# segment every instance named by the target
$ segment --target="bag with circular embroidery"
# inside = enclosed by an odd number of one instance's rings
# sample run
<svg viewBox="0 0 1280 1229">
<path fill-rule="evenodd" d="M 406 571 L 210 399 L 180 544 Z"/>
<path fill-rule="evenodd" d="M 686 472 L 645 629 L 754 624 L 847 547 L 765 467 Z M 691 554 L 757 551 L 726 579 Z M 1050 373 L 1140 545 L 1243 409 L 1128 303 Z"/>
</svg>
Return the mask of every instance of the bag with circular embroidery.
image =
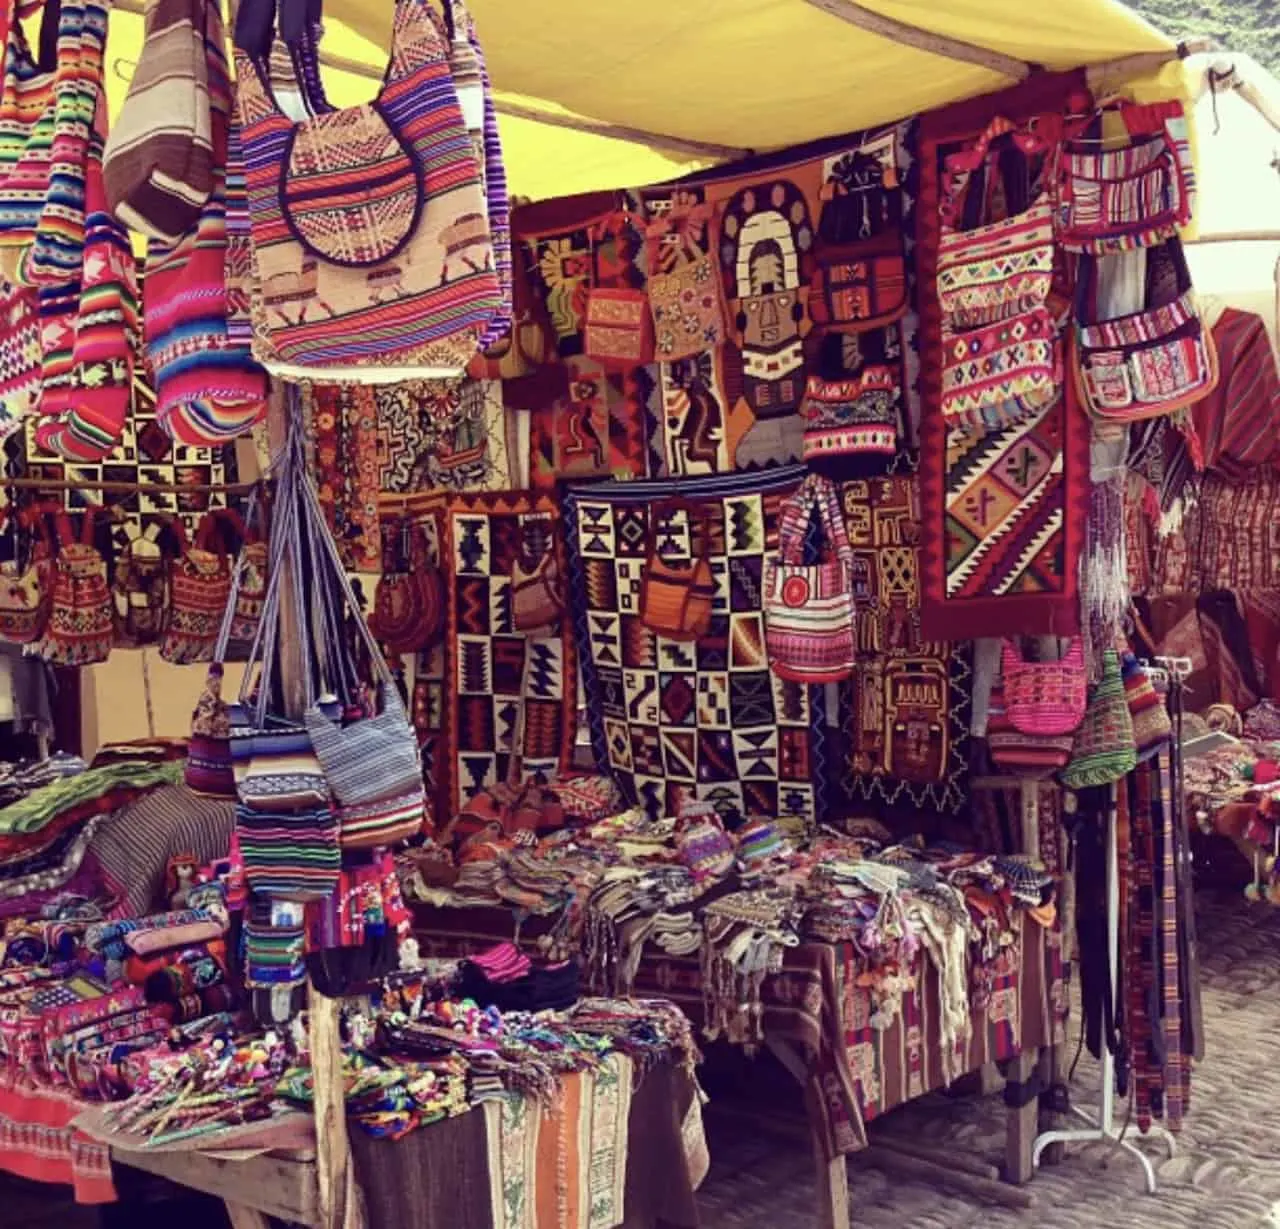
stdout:
<svg viewBox="0 0 1280 1229">
<path fill-rule="evenodd" d="M 38 508 L 29 508 L 16 517 L 19 526 L 36 530 L 38 538 L 29 561 L 24 567 L 18 561 L 16 547 L 14 561 L 0 564 L 0 638 L 12 643 L 29 644 L 38 641 L 45 630 L 50 611 L 53 577 L 53 551 L 46 526 Z M 14 508 L 3 509 L 4 516 L 13 524 L 15 519 Z M 19 536 L 15 527 L 15 545 Z"/>
<path fill-rule="evenodd" d="M 255 357 L 276 374 L 315 378 L 321 372 L 374 382 L 461 374 L 494 321 L 510 304 L 500 285 L 480 167 L 450 72 L 451 40 L 440 17 L 426 0 L 399 0 L 394 10 L 390 62 L 376 100 L 353 107 L 318 109 L 297 123 L 283 112 L 272 76 L 269 39 L 261 37 L 268 0 L 244 0 L 236 24 L 236 79 L 261 327 L 255 337 Z M 307 39 L 293 49 L 303 77 L 317 72 L 315 43 Z"/>
<path fill-rule="evenodd" d="M 804 683 L 838 682 L 853 674 L 856 650 L 853 590 L 853 556 L 833 483 L 812 473 L 785 503 L 780 517 L 777 555 L 766 563 L 764 607 L 766 644 L 771 670 L 781 678 Z M 804 563 L 805 541 L 811 518 L 815 513 L 823 534 L 825 558 L 813 564 Z"/>
</svg>

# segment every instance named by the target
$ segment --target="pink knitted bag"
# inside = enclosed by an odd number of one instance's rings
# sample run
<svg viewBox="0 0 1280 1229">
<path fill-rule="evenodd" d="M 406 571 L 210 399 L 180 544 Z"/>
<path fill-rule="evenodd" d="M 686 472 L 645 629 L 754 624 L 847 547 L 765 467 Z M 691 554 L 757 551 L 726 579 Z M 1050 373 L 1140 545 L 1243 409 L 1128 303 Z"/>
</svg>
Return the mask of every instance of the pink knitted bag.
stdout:
<svg viewBox="0 0 1280 1229">
<path fill-rule="evenodd" d="M 1002 654 L 1003 688 L 1008 720 L 1015 730 L 1023 733 L 1050 736 L 1069 734 L 1081 724 L 1086 706 L 1087 679 L 1082 638 L 1074 637 L 1060 660 L 1044 662 L 1027 662 L 1013 641 L 1004 639 Z"/>
</svg>

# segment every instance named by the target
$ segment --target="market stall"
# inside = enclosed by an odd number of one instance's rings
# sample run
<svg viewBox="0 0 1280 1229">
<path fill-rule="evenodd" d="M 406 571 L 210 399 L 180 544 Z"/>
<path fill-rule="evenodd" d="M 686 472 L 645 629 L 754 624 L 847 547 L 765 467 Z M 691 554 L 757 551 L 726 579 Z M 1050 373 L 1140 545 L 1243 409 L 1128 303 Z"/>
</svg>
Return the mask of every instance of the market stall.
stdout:
<svg viewBox="0 0 1280 1229">
<path fill-rule="evenodd" d="M 86 669 L 137 652 L 151 753 L 126 752 L 0 810 L 11 910 L 1 1021 L 14 1084 L 107 1103 L 50 1125 L 102 1173 L 106 1154 L 229 1199 L 238 1226 L 275 1214 L 322 1226 L 431 1222 L 610 1229 L 634 1216 L 691 1224 L 703 1163 L 690 1031 L 777 1054 L 806 1089 L 825 1225 L 848 1222 L 844 1154 L 865 1144 L 864 1122 L 984 1066 L 1006 1064 L 1010 1181 L 1025 1181 L 1050 1137 L 1033 1134 L 1066 1097 L 1052 1052 L 1064 1038 L 1063 946 L 1078 942 L 1087 1041 L 1104 1059 L 1104 1112 L 1085 1137 L 1114 1139 L 1110 1055 L 1133 1086 L 1138 1126 L 1178 1130 L 1201 1042 L 1182 805 L 1177 666 L 1133 613 L 1125 496 L 1155 449 L 1149 423 L 1205 448 L 1187 420 L 1250 380 L 1249 354 L 1198 308 L 1181 244 L 1198 190 L 1173 46 L 1115 4 L 1092 3 L 1051 18 L 945 7 L 930 30 L 866 5 L 780 0 L 691 27 L 678 5 L 621 14 L 612 38 L 671 36 L 667 52 L 584 77 L 568 50 L 592 14 L 400 0 L 391 16 L 366 12 L 240 0 L 228 41 L 217 5 L 148 3 L 142 14 L 46 0 L 38 37 L 9 22 L 5 86 L 24 140 L 0 149 L 11 585 L 0 594 L 0 633 L 46 660 Z M 189 730 L 160 728 L 150 655 L 204 683 Z M 354 101 L 372 54 L 339 41 L 354 29 L 390 54 L 373 106 Z M 976 798 L 994 776 L 1022 798 L 1015 818 Z M 884 90 L 848 90 L 848 64 L 875 62 Z M 110 735 L 110 687 L 95 688 L 94 727 Z M 276 1152 L 228 1168 L 209 1154 L 229 1148 Z M 141 297 L 129 230 L 145 238 Z M 1060 817 L 1081 857 L 1070 876 Z"/>
</svg>

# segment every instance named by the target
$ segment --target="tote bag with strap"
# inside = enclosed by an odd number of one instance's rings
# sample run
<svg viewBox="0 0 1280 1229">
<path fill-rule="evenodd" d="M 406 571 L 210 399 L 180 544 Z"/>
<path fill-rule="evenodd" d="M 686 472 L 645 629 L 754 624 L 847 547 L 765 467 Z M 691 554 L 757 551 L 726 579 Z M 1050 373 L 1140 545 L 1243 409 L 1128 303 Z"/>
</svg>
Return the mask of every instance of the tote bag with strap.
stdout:
<svg viewBox="0 0 1280 1229">
<path fill-rule="evenodd" d="M 273 92 L 266 50 L 242 34 L 262 0 L 247 0 L 237 23 L 237 94 L 246 164 L 252 240 L 266 337 L 255 353 L 271 371 L 305 377 L 346 368 L 348 379 L 386 380 L 461 374 L 504 305 L 479 167 L 450 76 L 448 35 L 426 0 L 398 0 L 394 13 L 390 64 L 375 102 L 317 114 L 296 123 L 283 113 Z"/>
<path fill-rule="evenodd" d="M 200 54 L 208 81 L 211 140 L 214 158 L 210 190 L 191 227 L 170 243 L 153 239 L 148 248 L 144 321 L 146 354 L 154 378 L 157 416 L 163 428 L 181 445 L 215 447 L 249 431 L 267 415 L 267 377 L 260 365 L 251 357 L 250 334 L 234 335 L 229 320 L 232 311 L 228 190 L 228 160 L 231 95 L 219 7 L 206 4 Z"/>
<path fill-rule="evenodd" d="M 942 313 L 943 355 L 941 409 L 948 426 L 983 431 L 1012 425 L 1050 407 L 1062 392 L 1063 366 L 1057 326 L 1048 305 L 1054 268 L 1053 205 L 1042 192 L 1020 212 L 996 221 L 982 223 L 983 203 L 972 177 L 981 170 L 988 178 L 1002 169 L 992 145 L 1008 137 L 1019 173 L 1010 172 L 1005 186 L 1011 199 L 1031 191 L 1030 158 L 1046 149 L 1040 137 L 1018 131 L 1009 121 L 997 117 L 971 148 L 949 158 L 938 255 L 937 294 Z"/>
<path fill-rule="evenodd" d="M 38 539 L 29 562 L 22 568 L 17 561 L 0 563 L 0 637 L 12 643 L 29 644 L 37 642 L 44 633 L 50 612 L 53 578 L 53 552 L 47 529 L 38 508 L 27 508 L 20 514 L 11 506 L 3 510 L 4 517 L 17 526 L 35 529 Z"/>
<path fill-rule="evenodd" d="M 1087 695 L 1087 673 L 1082 639 L 1074 636 L 1062 657 L 1055 661 L 1028 662 L 1014 642 L 1006 638 L 1002 645 L 1002 665 L 1004 702 L 1009 722 L 1015 730 L 1025 734 L 1050 736 L 1072 734 L 1084 717 Z"/>
<path fill-rule="evenodd" d="M 852 586 L 853 556 L 832 482 L 812 474 L 784 504 L 779 525 L 778 555 L 768 561 L 765 582 L 765 620 L 766 646 L 772 671 L 784 679 L 807 683 L 837 682 L 850 676 L 855 666 L 855 616 Z M 811 516 L 816 513 L 824 538 L 827 558 L 815 564 L 804 563 L 805 539 Z"/>
</svg>

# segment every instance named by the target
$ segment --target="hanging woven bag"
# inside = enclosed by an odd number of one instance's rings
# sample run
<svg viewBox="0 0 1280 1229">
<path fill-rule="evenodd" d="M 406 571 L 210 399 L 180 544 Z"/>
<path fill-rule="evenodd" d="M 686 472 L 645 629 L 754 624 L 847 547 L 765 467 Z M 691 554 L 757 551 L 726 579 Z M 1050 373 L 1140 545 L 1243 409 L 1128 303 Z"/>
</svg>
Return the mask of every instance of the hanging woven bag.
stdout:
<svg viewBox="0 0 1280 1229">
<path fill-rule="evenodd" d="M 384 568 L 375 591 L 374 610 L 368 622 L 373 635 L 393 653 L 412 653 L 425 650 L 437 641 L 443 631 L 446 610 L 444 581 L 439 569 L 430 559 L 423 529 L 407 517 L 403 517 L 384 532 Z"/>
<path fill-rule="evenodd" d="M 167 612 L 169 559 L 162 540 L 164 526 L 157 524 L 131 538 L 117 554 L 113 571 L 112 592 L 116 647 L 135 648 L 156 643 L 160 638 Z M 176 522 L 180 541 L 181 535 L 180 522 Z"/>
<path fill-rule="evenodd" d="M 639 609 L 642 625 L 666 639 L 693 643 L 710 627 L 715 595 L 715 581 L 709 559 L 709 527 L 706 509 L 683 499 L 667 499 L 655 504 L 649 512 L 647 553 L 641 579 Z M 667 539 L 673 538 L 676 518 L 682 518 L 687 539 L 687 550 L 682 558 L 663 548 Z"/>
<path fill-rule="evenodd" d="M 51 611 L 40 654 L 51 664 L 61 666 L 83 666 L 105 661 L 110 655 L 113 639 L 113 608 L 105 561 L 94 543 L 94 529 L 101 507 L 85 507 L 81 537 L 77 542 L 67 513 L 56 514 L 58 553 L 55 561 Z"/>
<path fill-rule="evenodd" d="M 764 607 L 766 646 L 772 671 L 781 678 L 804 683 L 840 682 L 854 671 L 856 647 L 853 590 L 853 555 L 839 507 L 837 490 L 829 480 L 811 474 L 784 504 L 779 525 L 778 553 L 766 563 Z M 816 513 L 824 538 L 825 559 L 811 565 L 804 562 L 805 541 L 810 519 Z"/>
<path fill-rule="evenodd" d="M 523 522 L 520 548 L 512 567 L 511 584 L 512 619 L 515 630 L 527 636 L 550 634 L 560 626 L 564 610 L 564 595 L 555 540 L 551 530 L 552 520 L 546 517 L 528 517 Z"/>
<path fill-rule="evenodd" d="M 231 562 L 221 529 L 225 518 L 209 512 L 202 518 L 194 546 L 186 547 L 171 569 L 170 582 L 170 609 L 161 641 L 160 653 L 165 660 L 175 664 L 187 664 L 212 661 L 220 625 L 231 593 Z M 241 529 L 238 517 L 229 513 L 235 526 Z"/>
<path fill-rule="evenodd" d="M 19 541 L 19 528 L 30 528 L 37 534 L 37 540 L 25 567 L 19 563 L 15 549 L 15 560 L 0 563 L 0 639 L 17 644 L 35 644 L 45 632 L 51 606 L 54 571 L 53 551 L 46 526 L 38 508 L 30 507 L 17 514 L 11 505 L 3 510 L 4 517 L 14 529 L 15 548 Z"/>
<path fill-rule="evenodd" d="M 1062 657 L 1055 661 L 1030 662 L 1025 659 L 1017 645 L 1009 639 L 1003 640 L 1002 651 L 1003 697 L 1009 722 L 1019 732 L 1036 735 L 1066 735 L 1075 731 L 1084 717 L 1087 693 L 1087 675 L 1082 638 L 1074 636 Z"/>
<path fill-rule="evenodd" d="M 389 65 L 376 100 L 353 107 L 322 110 L 295 124 L 281 109 L 273 90 L 268 48 L 251 33 L 267 0 L 244 0 L 236 24 L 236 79 L 262 332 L 255 337 L 255 356 L 276 375 L 388 382 L 421 376 L 444 377 L 461 374 L 495 320 L 509 306 L 501 291 L 480 168 L 451 79 L 449 34 L 427 0 L 397 0 Z M 308 43 L 297 49 L 302 61 L 314 68 L 315 48 Z"/>
</svg>

